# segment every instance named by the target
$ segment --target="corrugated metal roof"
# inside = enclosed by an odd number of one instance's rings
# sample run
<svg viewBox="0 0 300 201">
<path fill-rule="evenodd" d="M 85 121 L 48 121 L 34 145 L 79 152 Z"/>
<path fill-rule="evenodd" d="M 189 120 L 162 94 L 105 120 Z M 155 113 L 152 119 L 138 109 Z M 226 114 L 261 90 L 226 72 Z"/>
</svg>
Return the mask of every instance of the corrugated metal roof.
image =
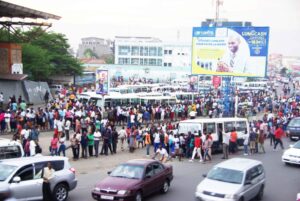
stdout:
<svg viewBox="0 0 300 201">
<path fill-rule="evenodd" d="M 54 19 L 58 20 L 62 17 L 56 15 L 40 11 L 25 7 L 10 3 L 6 2 L 0 0 L 0 17 L 6 17 L 27 18 L 31 18 L 35 19 L 39 18 L 44 19 Z"/>
<path fill-rule="evenodd" d="M 0 74 L 0 80 L 23 80 L 27 78 L 29 76 L 26 74 Z"/>
</svg>

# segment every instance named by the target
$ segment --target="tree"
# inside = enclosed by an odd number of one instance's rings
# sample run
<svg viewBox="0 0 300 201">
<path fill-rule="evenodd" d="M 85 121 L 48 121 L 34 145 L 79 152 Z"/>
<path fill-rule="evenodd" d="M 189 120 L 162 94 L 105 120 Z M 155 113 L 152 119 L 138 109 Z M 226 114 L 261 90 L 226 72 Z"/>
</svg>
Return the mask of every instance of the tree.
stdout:
<svg viewBox="0 0 300 201">
<path fill-rule="evenodd" d="M 10 37 L 12 42 L 20 43 L 22 46 L 22 56 L 24 71 L 25 73 L 29 74 L 29 77 L 34 80 L 48 80 L 48 77 L 52 75 L 61 74 L 65 75 L 70 74 L 80 75 L 82 72 L 82 67 L 79 61 L 70 54 L 68 50 L 70 47 L 67 39 L 65 35 L 58 33 L 51 32 L 47 32 L 42 29 L 38 27 L 39 28 L 34 28 L 28 31 L 23 31 L 17 30 L 17 36 L 13 35 Z M 7 41 L 8 37 L 5 35 L 0 33 L 0 41 Z"/>
</svg>

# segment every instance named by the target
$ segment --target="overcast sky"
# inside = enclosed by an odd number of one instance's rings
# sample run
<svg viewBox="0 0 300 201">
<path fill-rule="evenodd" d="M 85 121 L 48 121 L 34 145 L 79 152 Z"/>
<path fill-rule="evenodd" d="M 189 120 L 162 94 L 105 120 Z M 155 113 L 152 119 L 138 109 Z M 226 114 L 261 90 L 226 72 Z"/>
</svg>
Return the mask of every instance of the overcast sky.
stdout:
<svg viewBox="0 0 300 201">
<path fill-rule="evenodd" d="M 149 36 L 156 37 L 168 42 L 173 42 L 177 40 L 179 32 L 180 41 L 191 42 L 192 31 L 192 27 L 200 26 L 201 22 L 208 18 L 214 18 L 214 12 L 215 12 L 213 0 L 3 0 L 9 2 L 58 15 L 62 17 L 59 21 L 54 20 L 51 30 L 65 34 L 74 50 L 76 51 L 80 42 L 82 37 L 96 37 L 112 39 L 116 36 Z M 300 56 L 300 0 L 224 0 L 224 4 L 220 8 L 220 17 L 228 19 L 232 21 L 251 21 L 254 26 L 269 26 L 270 30 L 269 53 L 281 53 L 288 56 Z"/>
</svg>

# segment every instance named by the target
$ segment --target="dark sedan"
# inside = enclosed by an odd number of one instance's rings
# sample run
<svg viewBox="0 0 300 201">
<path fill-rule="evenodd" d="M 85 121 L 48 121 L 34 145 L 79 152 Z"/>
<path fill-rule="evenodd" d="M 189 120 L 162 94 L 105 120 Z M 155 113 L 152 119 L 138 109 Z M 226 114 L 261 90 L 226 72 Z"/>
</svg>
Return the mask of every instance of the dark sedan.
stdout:
<svg viewBox="0 0 300 201">
<path fill-rule="evenodd" d="M 173 169 L 171 165 L 163 164 L 155 160 L 145 159 L 134 159 L 136 160 L 131 160 L 118 166 L 111 172 L 109 172 L 109 176 L 97 183 L 92 191 L 92 197 L 96 200 L 107 200 L 130 201 L 139 201 L 143 200 L 143 197 L 147 196 L 155 192 L 160 191 L 164 193 L 168 192 L 170 184 L 173 178 Z"/>
</svg>

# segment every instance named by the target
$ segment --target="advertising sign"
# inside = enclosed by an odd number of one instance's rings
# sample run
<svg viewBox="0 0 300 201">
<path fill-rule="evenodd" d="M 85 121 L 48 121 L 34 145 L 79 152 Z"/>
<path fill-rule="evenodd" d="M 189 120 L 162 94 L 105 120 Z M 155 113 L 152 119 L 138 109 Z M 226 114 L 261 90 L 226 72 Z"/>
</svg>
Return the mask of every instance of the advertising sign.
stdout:
<svg viewBox="0 0 300 201">
<path fill-rule="evenodd" d="M 191 92 L 197 92 L 198 90 L 198 76 L 190 76 L 189 79 L 189 87 L 188 91 Z"/>
<path fill-rule="evenodd" d="M 102 70 L 98 69 L 96 72 L 96 93 L 99 94 L 108 94 L 108 89 L 109 85 L 108 78 L 108 70 Z"/>
<path fill-rule="evenodd" d="M 192 54 L 192 74 L 222 75 L 227 76 L 258 77 L 265 77 L 266 75 L 268 52 L 269 27 L 193 27 Z"/>
<path fill-rule="evenodd" d="M 213 76 L 212 79 L 212 83 L 215 89 L 216 89 L 220 86 L 221 82 L 221 77 L 219 76 Z"/>
</svg>

